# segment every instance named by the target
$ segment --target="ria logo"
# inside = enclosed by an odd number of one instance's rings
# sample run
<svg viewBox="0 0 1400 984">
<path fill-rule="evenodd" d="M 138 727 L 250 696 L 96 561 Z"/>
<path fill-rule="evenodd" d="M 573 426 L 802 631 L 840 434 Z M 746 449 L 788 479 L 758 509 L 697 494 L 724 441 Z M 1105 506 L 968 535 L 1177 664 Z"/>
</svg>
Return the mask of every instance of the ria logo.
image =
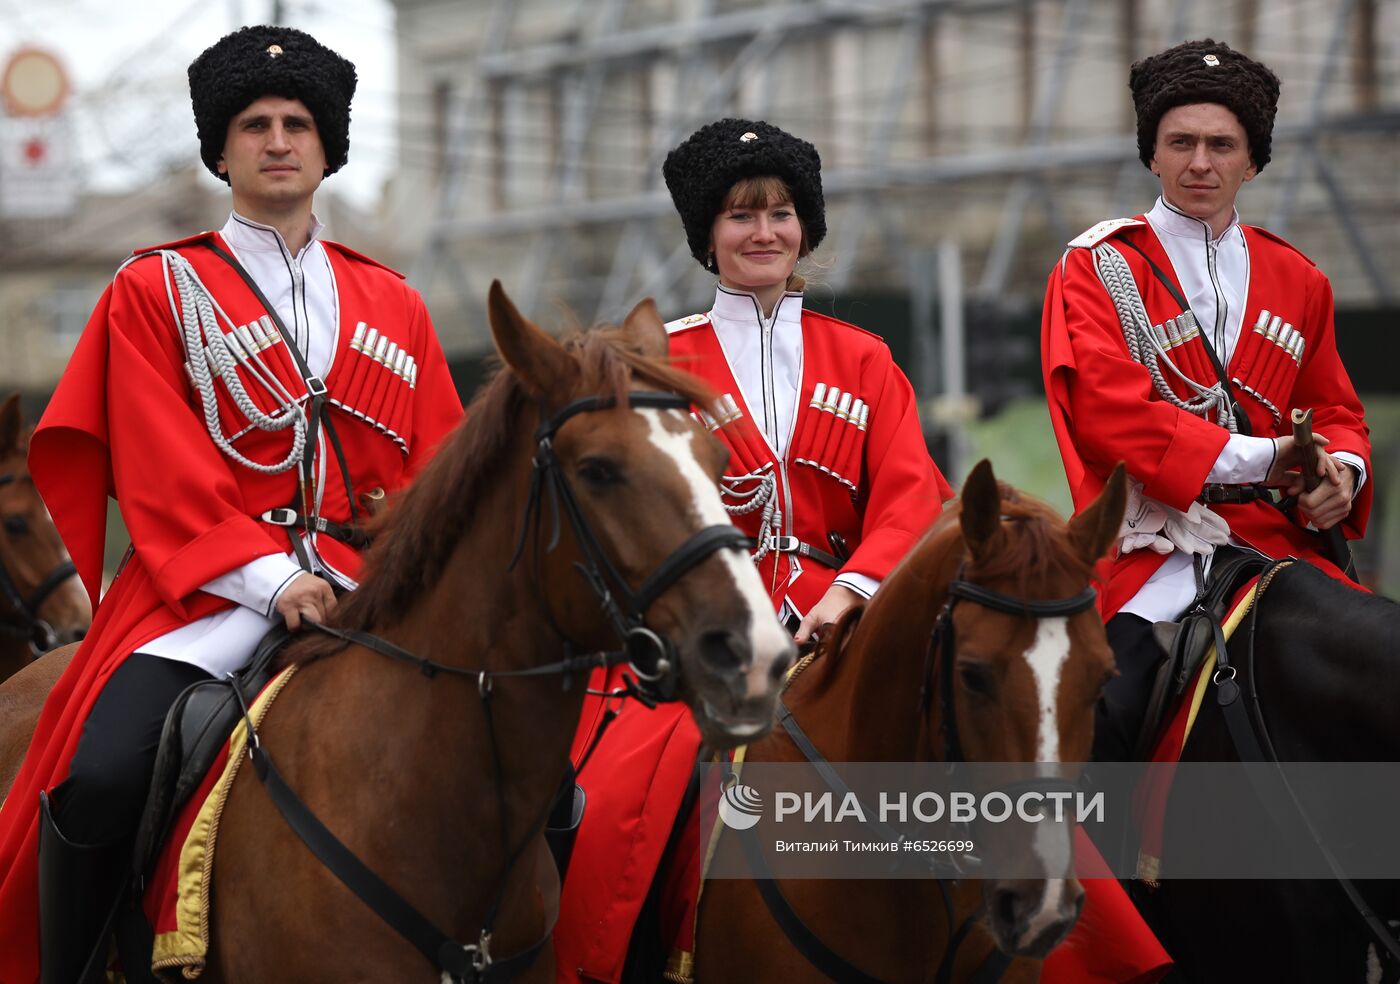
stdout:
<svg viewBox="0 0 1400 984">
<path fill-rule="evenodd" d="M 752 787 L 738 782 L 736 777 L 731 776 L 729 781 L 725 784 L 718 809 L 721 820 L 729 827 L 736 830 L 746 830 L 755 826 L 762 817 L 762 795 Z"/>
</svg>

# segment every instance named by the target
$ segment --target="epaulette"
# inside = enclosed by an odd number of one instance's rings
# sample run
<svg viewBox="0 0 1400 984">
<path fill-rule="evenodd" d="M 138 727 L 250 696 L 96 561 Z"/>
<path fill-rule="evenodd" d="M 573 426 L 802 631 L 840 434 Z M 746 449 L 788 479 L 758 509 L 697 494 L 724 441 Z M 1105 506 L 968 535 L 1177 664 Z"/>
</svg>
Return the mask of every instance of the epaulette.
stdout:
<svg viewBox="0 0 1400 984">
<path fill-rule="evenodd" d="M 132 250 L 132 257 L 140 256 L 163 250 L 174 249 L 183 246 L 198 243 L 212 238 L 216 233 L 212 230 L 208 230 L 177 240 L 157 245 Z"/>
<path fill-rule="evenodd" d="M 338 242 L 323 239 L 321 241 L 324 246 L 333 248 L 345 255 L 386 271 L 401 280 L 405 280 L 406 276 L 402 273 L 373 258 L 359 252 Z"/>
<path fill-rule="evenodd" d="M 668 335 L 708 322 L 708 316 L 704 314 L 694 314 L 689 316 L 671 321 L 666 323 L 664 327 Z"/>
<path fill-rule="evenodd" d="M 1099 222 L 1068 242 L 1068 246 L 1072 248 L 1092 248 L 1121 229 L 1146 225 L 1145 220 L 1134 218 L 1118 218 Z"/>
<path fill-rule="evenodd" d="M 1252 232 L 1281 245 L 1291 250 L 1296 253 L 1311 265 L 1316 266 L 1315 262 L 1294 245 L 1280 236 L 1266 229 L 1250 225 L 1246 227 Z"/>
</svg>

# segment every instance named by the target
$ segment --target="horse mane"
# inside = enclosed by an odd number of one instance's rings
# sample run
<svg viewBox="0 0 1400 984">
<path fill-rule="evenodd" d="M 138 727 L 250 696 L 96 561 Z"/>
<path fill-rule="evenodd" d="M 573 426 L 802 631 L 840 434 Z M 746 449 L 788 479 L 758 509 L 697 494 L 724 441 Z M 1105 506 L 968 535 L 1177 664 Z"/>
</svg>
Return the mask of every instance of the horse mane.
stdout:
<svg viewBox="0 0 1400 984">
<path fill-rule="evenodd" d="M 501 364 L 468 406 L 463 419 L 412 483 L 373 524 L 373 542 L 366 555 L 359 588 L 342 598 L 331 621 L 340 627 L 365 631 L 396 624 L 439 580 L 492 483 L 498 482 L 504 461 L 513 445 L 534 428 L 533 400 L 515 373 Z M 580 392 L 612 395 L 624 406 L 632 380 L 639 379 L 658 389 L 675 392 L 698 405 L 706 405 L 714 398 L 702 381 L 664 361 L 643 355 L 619 328 L 607 327 L 573 332 L 561 342 L 580 368 Z M 345 643 L 330 638 L 314 638 L 293 654 L 302 659 L 341 649 Z M 515 525 L 519 515 L 500 518 Z"/>
<path fill-rule="evenodd" d="M 979 561 L 970 563 L 966 572 L 971 579 L 988 581 L 1014 577 L 1018 586 L 1017 593 L 1024 597 L 1032 597 L 1032 584 L 1057 577 L 1086 581 L 1094 575 L 1094 563 L 1085 560 L 1070 538 L 1069 527 L 1054 509 L 1042 500 L 1024 493 L 1007 483 L 999 481 L 1002 515 L 1002 531 L 995 549 Z M 960 501 L 953 513 L 961 512 Z"/>
</svg>

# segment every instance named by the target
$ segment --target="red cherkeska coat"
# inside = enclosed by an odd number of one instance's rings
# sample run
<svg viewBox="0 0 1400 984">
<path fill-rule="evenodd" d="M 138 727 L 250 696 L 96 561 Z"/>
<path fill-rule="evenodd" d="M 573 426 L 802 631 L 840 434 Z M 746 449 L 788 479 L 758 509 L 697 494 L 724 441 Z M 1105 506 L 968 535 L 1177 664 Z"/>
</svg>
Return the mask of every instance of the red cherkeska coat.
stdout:
<svg viewBox="0 0 1400 984">
<path fill-rule="evenodd" d="M 143 643 L 233 603 L 198 590 L 203 583 L 261 556 L 290 550 L 287 531 L 258 519 L 268 509 L 292 504 L 298 481 L 295 469 L 276 475 L 259 474 L 226 458 L 211 439 L 186 371 L 184 346 L 172 315 L 160 259 L 136 259 L 120 271 L 98 304 L 31 443 L 29 465 L 94 602 L 100 593 L 108 495 L 116 497 L 135 550 L 98 607 L 91 630 L 44 706 L 29 753 L 0 814 L 0 983 L 31 984 L 37 977 L 37 794 L 62 782 L 91 705 L 112 672 Z M 330 398 L 344 401 L 349 384 L 373 366 L 350 346 L 358 321 L 376 327 L 413 355 L 419 367 L 416 386 L 399 377 L 377 402 L 331 410 L 357 492 L 404 486 L 461 417 L 461 406 L 421 298 L 395 272 L 341 245 L 324 241 L 338 293 L 339 324 L 334 358 L 325 380 Z M 236 273 L 202 244 L 213 241 L 228 249 L 214 232 L 165 246 L 185 256 L 237 326 L 257 320 L 265 310 Z M 291 429 L 273 433 L 252 431 L 233 445 L 258 462 L 280 462 L 291 445 Z M 349 522 L 349 500 L 337 466 L 329 461 L 321 514 L 332 521 Z M 360 559 L 353 549 L 322 535 L 317 547 L 332 566 L 354 577 Z M 294 396 L 307 391 L 286 353 L 269 350 L 267 359 Z M 237 414 L 220 390 L 220 414 L 233 423 Z"/>
<path fill-rule="evenodd" d="M 788 553 L 771 552 L 758 566 L 776 609 L 786 597 L 799 614 L 806 614 L 821 598 L 838 574 L 849 570 L 881 581 L 924 533 L 953 492 L 927 452 L 912 388 L 880 336 L 818 313 L 802 311 L 802 377 L 793 432 L 785 457 L 780 460 L 753 420 L 709 320 L 699 315 L 669 325 L 671 357 L 678 365 L 703 378 L 718 394 L 732 396 L 741 416 L 714 431 L 733 451 L 729 474 L 767 466 L 779 474 L 778 507 L 789 522 L 784 532 L 829 553 L 829 533 L 839 533 L 851 552 L 840 570 Z M 869 409 L 863 426 L 812 405 L 818 383 L 862 401 Z M 756 536 L 759 512 L 734 517 L 737 525 Z"/>
<path fill-rule="evenodd" d="M 1161 400 L 1146 369 L 1131 359 L 1113 303 L 1095 272 L 1091 248 L 1071 248 L 1050 274 L 1042 322 L 1042 366 L 1052 421 L 1076 509 L 1084 508 L 1097 496 L 1116 462 L 1122 460 L 1148 496 L 1184 512 L 1200 492 L 1229 435 L 1224 428 Z M 1289 413 L 1294 408 L 1313 408 L 1315 432 L 1330 438 L 1328 452 L 1349 451 L 1370 464 L 1370 442 L 1362 408 L 1335 345 L 1332 290 L 1326 277 L 1292 245 L 1260 228 L 1241 225 L 1251 265 L 1242 332 L 1227 369 L 1256 436 L 1282 436 L 1291 432 Z M 1302 556 L 1339 577 L 1342 573 L 1322 556 L 1320 539 L 1266 503 L 1212 505 L 1235 536 L 1271 556 Z M 1107 619 L 1134 597 L 1165 557 L 1140 549 L 1110 562 L 1101 607 Z M 1261 309 L 1283 317 L 1307 339 L 1301 365 L 1285 371 L 1261 355 L 1249 337 Z M 1180 314 L 1179 306 L 1136 249 L 1120 244 L 1153 325 Z M 1145 219 L 1141 217 L 1104 234 L 1097 241 L 1132 240 L 1182 289 L 1166 253 Z M 1361 488 L 1343 528 L 1349 537 L 1363 536 L 1374 488 L 1369 481 Z"/>
</svg>

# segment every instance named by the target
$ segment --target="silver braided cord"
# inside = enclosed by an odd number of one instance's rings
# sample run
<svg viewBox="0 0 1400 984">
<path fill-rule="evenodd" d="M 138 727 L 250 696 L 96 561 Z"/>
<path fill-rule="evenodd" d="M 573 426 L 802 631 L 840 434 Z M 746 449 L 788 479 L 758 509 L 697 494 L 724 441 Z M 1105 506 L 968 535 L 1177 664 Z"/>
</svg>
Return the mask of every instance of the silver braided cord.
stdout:
<svg viewBox="0 0 1400 984">
<path fill-rule="evenodd" d="M 1174 363 L 1156 335 L 1127 262 L 1121 253 L 1110 243 L 1104 242 L 1093 248 L 1095 269 L 1117 311 L 1127 347 L 1132 358 L 1147 369 L 1158 394 L 1171 405 L 1209 419 L 1213 413 L 1216 423 L 1232 432 L 1236 431 L 1237 425 L 1220 382 L 1206 386 L 1184 374 Z M 1164 377 L 1162 369 L 1164 365 L 1197 395 L 1182 401 Z"/>
<path fill-rule="evenodd" d="M 186 366 L 201 401 L 206 428 L 215 444 L 225 455 L 248 469 L 265 474 L 280 474 L 296 466 L 303 458 L 308 422 L 297 401 L 255 351 L 246 352 L 246 358 L 235 354 L 219 326 L 220 315 L 233 331 L 237 327 L 218 305 L 188 260 L 173 250 L 160 250 L 168 292 L 172 282 L 179 299 L 178 319 L 186 354 Z M 231 399 L 255 429 L 272 432 L 293 428 L 292 445 L 286 457 L 274 465 L 252 460 L 234 448 L 220 423 L 215 378 L 221 379 Z M 236 370 L 240 365 L 281 404 L 279 410 L 269 416 L 255 404 Z"/>
<path fill-rule="evenodd" d="M 732 516 L 746 515 L 762 509 L 759 528 L 758 545 L 751 558 L 756 562 L 762 560 L 771 549 L 772 537 L 781 531 L 781 514 L 778 509 L 777 478 L 771 468 L 736 476 L 723 475 L 720 483 L 723 500 L 739 500 L 732 504 L 727 501 L 723 502 L 726 512 Z"/>
</svg>

